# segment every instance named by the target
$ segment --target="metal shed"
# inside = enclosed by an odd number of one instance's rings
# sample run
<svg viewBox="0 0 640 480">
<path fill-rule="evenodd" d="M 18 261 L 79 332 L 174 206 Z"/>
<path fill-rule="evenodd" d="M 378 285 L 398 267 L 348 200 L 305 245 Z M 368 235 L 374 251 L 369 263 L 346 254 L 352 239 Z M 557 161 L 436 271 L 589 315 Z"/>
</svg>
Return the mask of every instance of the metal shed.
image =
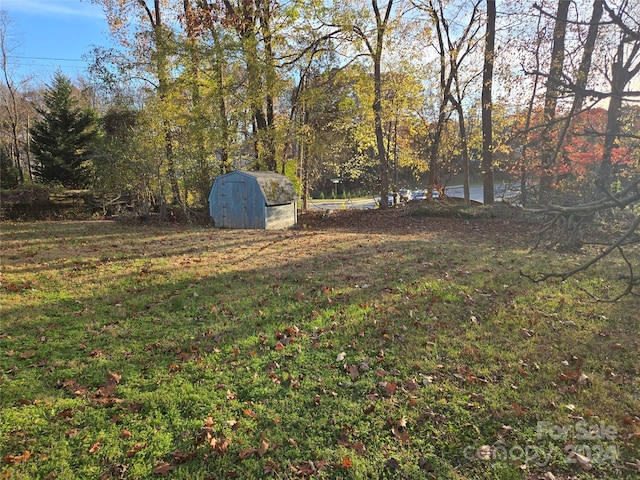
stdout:
<svg viewBox="0 0 640 480">
<path fill-rule="evenodd" d="M 294 226 L 297 222 L 297 196 L 291 181 L 285 176 L 273 172 L 261 171 L 242 171 L 238 170 L 220 176 L 215 179 L 209 197 L 210 214 L 216 227 L 227 228 L 256 229 L 282 229 Z"/>
</svg>

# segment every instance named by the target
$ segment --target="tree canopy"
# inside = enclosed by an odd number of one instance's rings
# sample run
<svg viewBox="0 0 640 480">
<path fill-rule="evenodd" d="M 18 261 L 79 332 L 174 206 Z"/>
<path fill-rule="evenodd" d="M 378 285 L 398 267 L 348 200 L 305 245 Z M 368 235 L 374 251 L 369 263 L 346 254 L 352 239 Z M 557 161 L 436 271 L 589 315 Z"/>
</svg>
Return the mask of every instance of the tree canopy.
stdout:
<svg viewBox="0 0 640 480">
<path fill-rule="evenodd" d="M 91 51 L 90 78 L 73 86 L 57 77 L 45 91 L 5 76 L 2 143 L 24 182 L 32 180 L 135 190 L 149 208 L 163 208 L 172 203 L 186 209 L 205 204 L 214 176 L 236 168 L 282 171 L 306 184 L 303 194 L 330 193 L 333 179 L 340 178 L 344 189 L 378 195 L 401 188 L 437 186 L 485 181 L 485 199 L 491 203 L 493 180 L 519 182 L 522 204 L 550 200 L 540 197 L 571 187 L 574 192 L 610 191 L 637 175 L 638 140 L 634 128 L 637 115 L 638 40 L 637 5 L 628 2 L 580 0 L 575 8 L 564 9 L 566 2 L 467 2 L 459 0 L 420 0 L 316 2 L 162 0 L 92 0 L 103 7 L 119 49 Z M 52 141 L 56 130 L 65 131 L 66 123 L 79 122 L 65 141 Z M 116 135 L 113 129 L 118 116 L 132 120 Z M 100 119 L 100 136 L 90 135 L 92 115 Z M 71 148 L 75 141 L 85 142 L 81 148 Z M 67 118 L 56 114 L 68 110 Z"/>
</svg>

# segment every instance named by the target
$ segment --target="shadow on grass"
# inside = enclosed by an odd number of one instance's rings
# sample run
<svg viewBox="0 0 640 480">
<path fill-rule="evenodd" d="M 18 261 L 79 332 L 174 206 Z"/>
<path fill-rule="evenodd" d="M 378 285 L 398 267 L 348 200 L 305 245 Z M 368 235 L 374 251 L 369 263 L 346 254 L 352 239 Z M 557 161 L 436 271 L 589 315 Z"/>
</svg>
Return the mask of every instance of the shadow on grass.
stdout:
<svg viewBox="0 0 640 480">
<path fill-rule="evenodd" d="M 485 230 L 466 243 L 464 233 L 449 237 L 418 230 L 400 235 L 310 230 L 282 232 L 207 231 L 203 229 L 122 227 L 116 234 L 107 226 L 81 225 L 49 234 L 78 260 L 64 261 L 65 254 L 53 254 L 50 267 L 36 257 L 10 265 L 18 275 L 27 275 L 43 290 L 4 291 L 0 337 L 0 370 L 4 412 L 9 426 L 3 429 L 2 455 L 13 455 L 29 448 L 42 455 L 38 465 L 16 463 L 15 468 L 43 474 L 73 468 L 100 473 L 122 464 L 148 477 L 162 460 L 175 469 L 176 478 L 234 473 L 243 478 L 261 478 L 269 464 L 293 475 L 311 461 L 324 467 L 327 476 L 379 477 L 380 471 L 415 479 L 427 474 L 443 477 L 488 478 L 498 470 L 515 478 L 523 470 L 509 458 L 483 462 L 463 454 L 505 438 L 512 445 L 534 445 L 537 421 L 570 422 L 564 404 L 574 405 L 571 415 L 597 415 L 627 435 L 624 417 L 632 418 L 640 403 L 634 396 L 633 359 L 639 348 L 627 335 L 633 314 L 625 306 L 593 306 L 576 290 L 557 285 L 533 286 L 517 274 L 523 263 L 523 245 Z M 616 398 L 605 401 L 613 380 L 603 364 L 609 344 L 619 344 L 608 357 L 619 354 L 612 371 L 629 379 L 616 384 Z M 53 439 L 63 437 L 77 459 L 65 466 L 48 461 L 61 451 Z M 572 472 L 559 443 L 543 467 Z M 590 378 L 591 386 L 557 379 L 575 373 L 575 358 L 583 358 L 581 368 Z M 149 437 L 141 455 L 130 455 L 133 441 Z M 121 377 L 108 395 L 104 395 L 110 371 Z M 597 466 L 600 473 L 625 473 L 609 463 Z M 93 266 L 96 258 L 107 257 L 99 267 L 76 270 L 77 264 Z M 100 437 L 106 455 L 89 452 Z M 610 328 L 604 349 L 600 340 L 604 325 Z M 39 430 L 33 417 L 49 425 L 47 434 Z M 64 433 L 82 428 L 82 440 Z M 257 454 L 264 437 L 272 448 Z M 133 440 L 122 439 L 123 429 L 132 434 Z M 96 270 L 111 268 L 95 279 Z M 48 280 L 56 287 L 46 293 Z M 30 248 L 29 239 L 18 248 Z M 227 437 L 231 445 L 220 450 Z"/>
</svg>

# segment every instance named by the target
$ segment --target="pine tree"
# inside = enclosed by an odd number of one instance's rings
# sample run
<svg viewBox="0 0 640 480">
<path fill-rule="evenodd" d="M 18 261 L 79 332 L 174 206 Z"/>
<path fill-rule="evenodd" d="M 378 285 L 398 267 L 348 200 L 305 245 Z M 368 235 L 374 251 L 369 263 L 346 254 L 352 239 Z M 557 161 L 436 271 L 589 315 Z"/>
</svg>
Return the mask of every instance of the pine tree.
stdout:
<svg viewBox="0 0 640 480">
<path fill-rule="evenodd" d="M 43 117 L 34 125 L 30 132 L 32 137 L 31 148 L 36 160 L 33 173 L 44 183 L 60 184 L 68 188 L 83 188 L 89 185 L 91 177 L 91 160 L 97 136 L 96 121 L 92 112 L 79 106 L 77 99 L 73 97 L 71 80 L 58 72 L 55 76 L 52 86 L 47 89 L 44 95 L 44 108 L 38 109 L 38 113 Z"/>
</svg>

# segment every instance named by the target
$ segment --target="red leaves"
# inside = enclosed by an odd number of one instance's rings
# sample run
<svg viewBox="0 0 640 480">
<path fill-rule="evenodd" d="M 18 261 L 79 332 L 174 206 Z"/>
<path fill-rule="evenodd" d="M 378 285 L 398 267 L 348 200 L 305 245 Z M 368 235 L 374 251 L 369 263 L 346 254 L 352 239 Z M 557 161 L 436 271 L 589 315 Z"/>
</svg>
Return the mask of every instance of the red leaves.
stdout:
<svg viewBox="0 0 640 480">
<path fill-rule="evenodd" d="M 342 461 L 341 466 L 340 464 L 341 468 L 346 469 L 352 468 L 352 462 L 350 458 L 346 456 L 345 456 Z"/>
</svg>

